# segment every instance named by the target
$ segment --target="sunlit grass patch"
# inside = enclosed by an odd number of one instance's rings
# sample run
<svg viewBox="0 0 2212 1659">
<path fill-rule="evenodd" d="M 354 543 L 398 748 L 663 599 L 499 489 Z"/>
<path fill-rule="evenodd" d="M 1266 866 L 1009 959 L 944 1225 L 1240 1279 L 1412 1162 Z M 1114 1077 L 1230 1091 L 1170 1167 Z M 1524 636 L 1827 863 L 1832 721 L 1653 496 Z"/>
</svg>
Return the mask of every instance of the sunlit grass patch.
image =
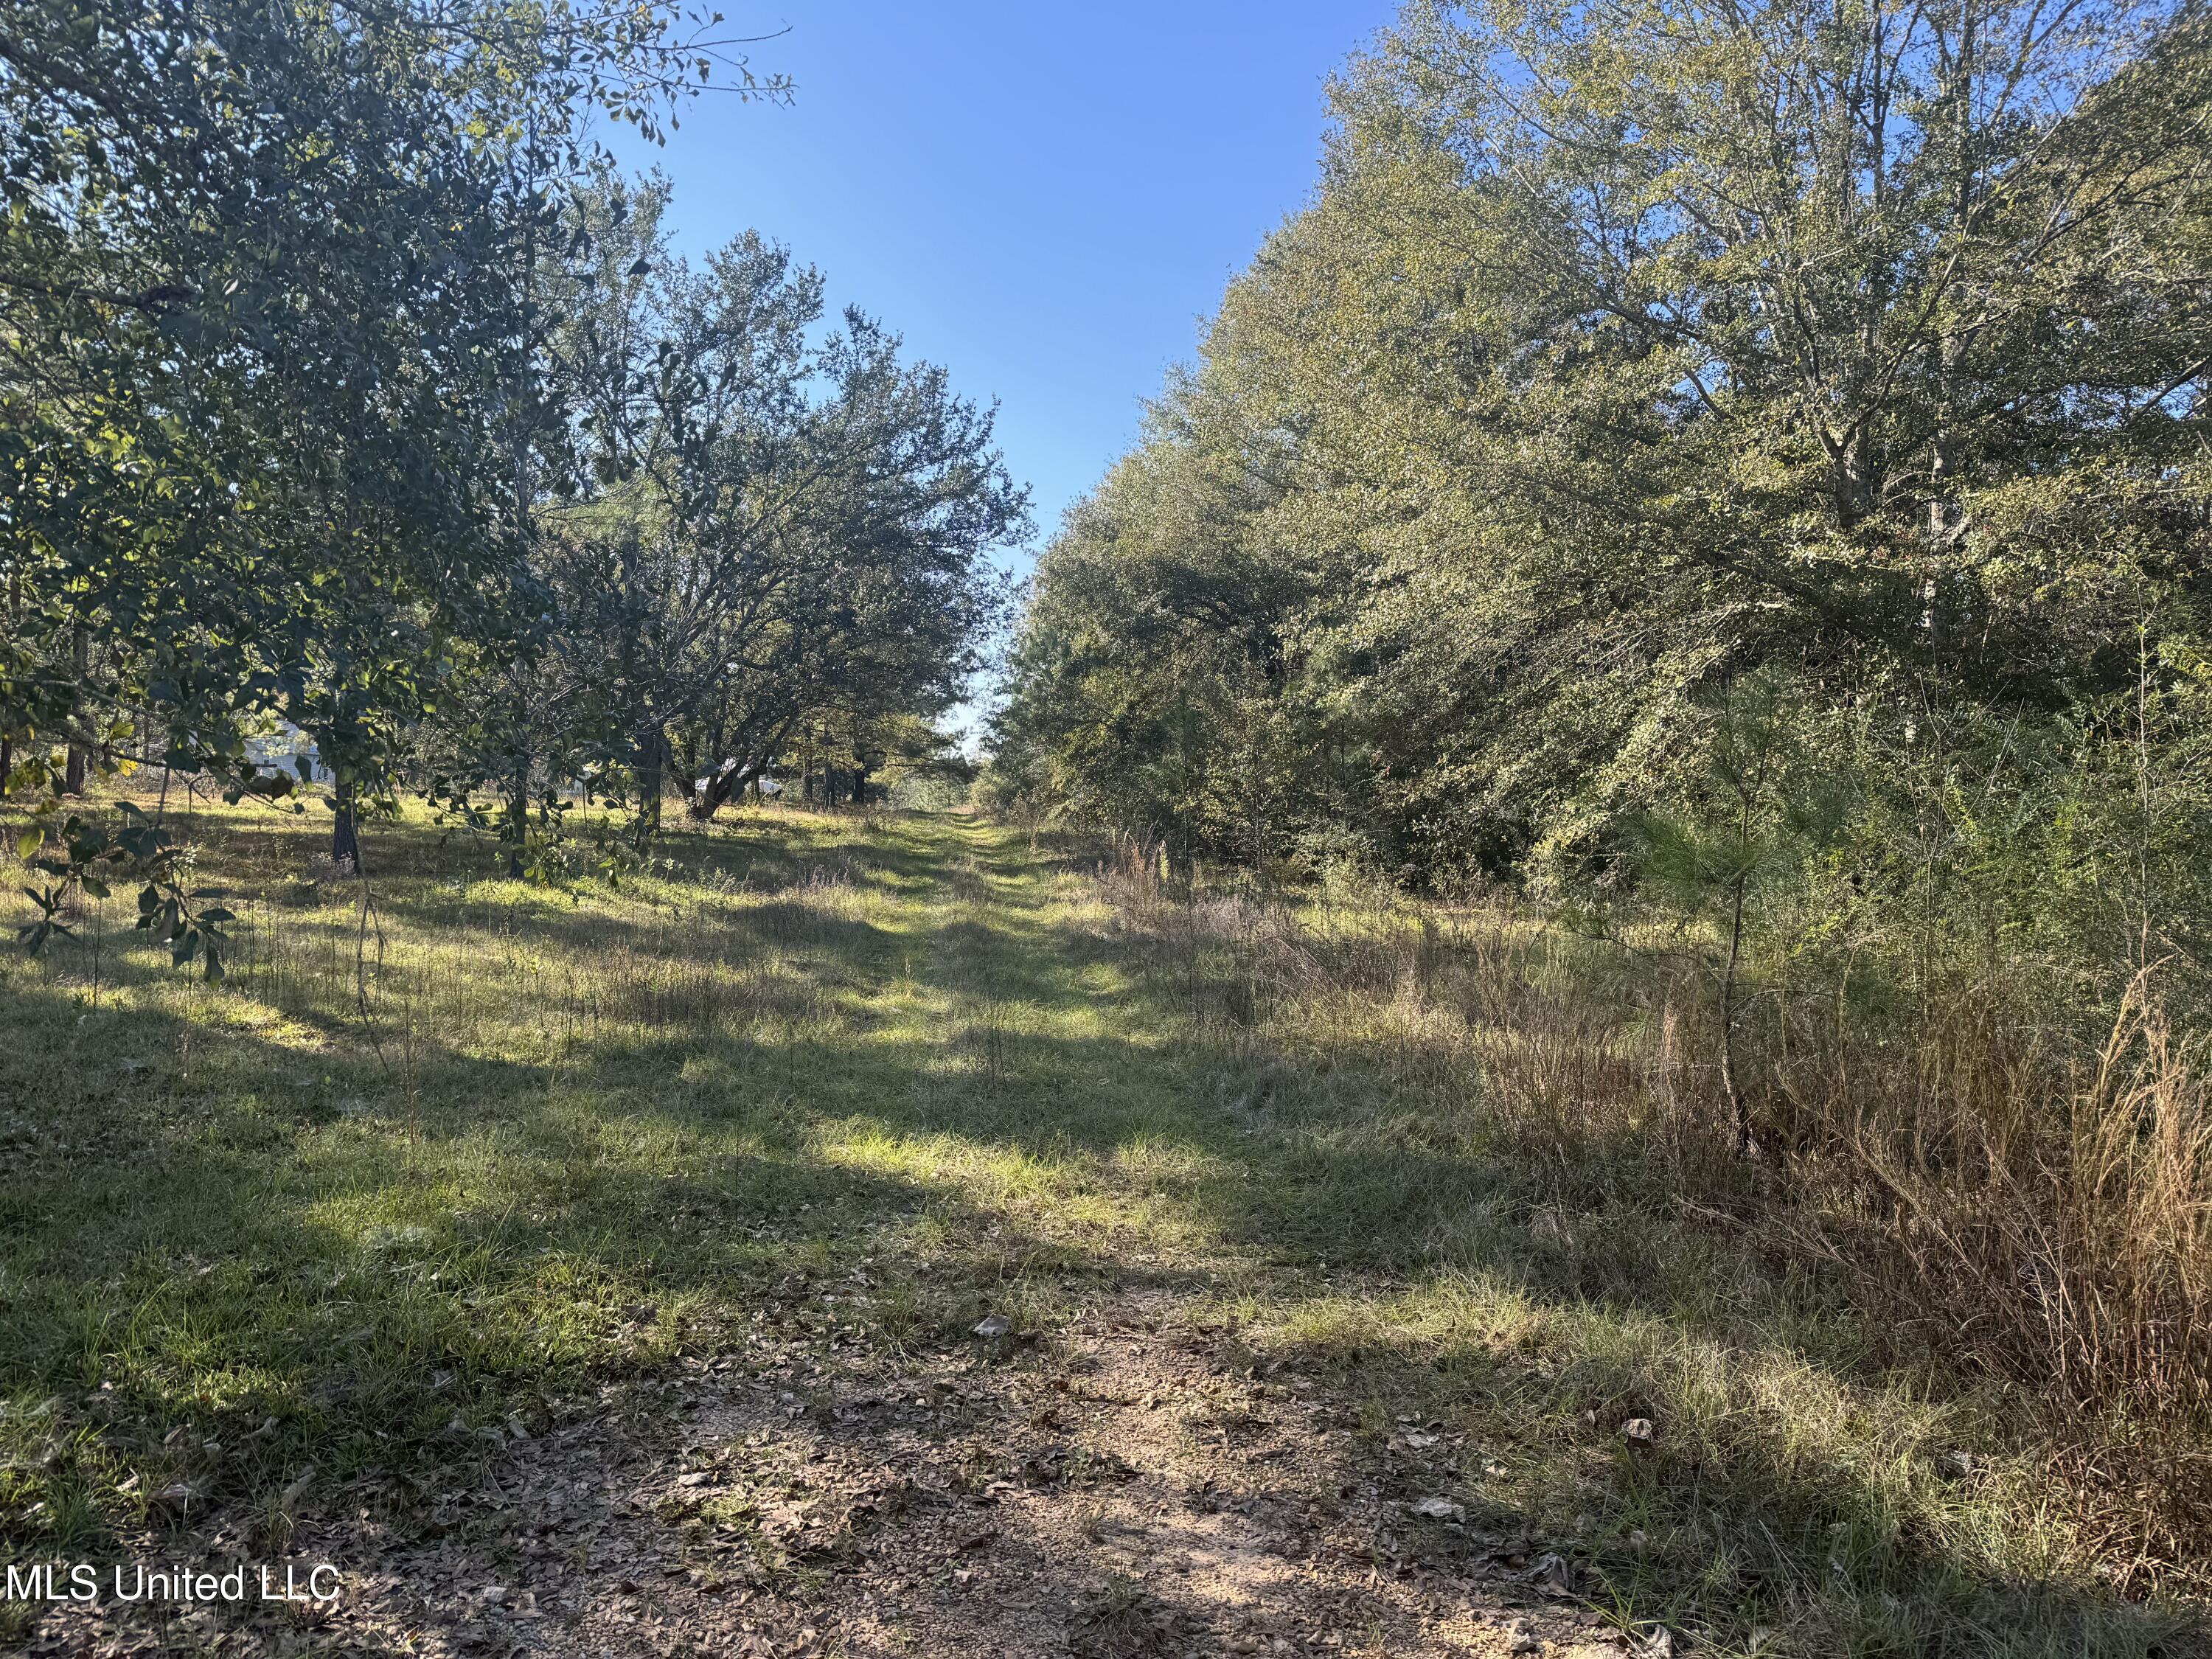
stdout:
<svg viewBox="0 0 2212 1659">
<path fill-rule="evenodd" d="M 1304 935 L 1249 901 L 1148 915 L 1080 873 L 1043 873 L 1018 836 L 970 822 L 749 812 L 711 830 L 676 830 L 656 867 L 619 889 L 559 893 L 483 877 L 482 857 L 410 822 L 377 832 L 373 924 L 302 831 L 202 810 L 204 867 L 248 896 L 233 978 L 197 985 L 112 931 L 90 956 L 0 959 L 0 1536 L 13 1551 L 94 1550 L 225 1507 L 263 1508 L 312 1461 L 328 1483 L 465 1462 L 504 1434 L 610 1409 L 684 1357 L 805 1342 L 844 1368 L 977 1354 L 970 1330 L 988 1313 L 1044 1340 L 1107 1297 L 1172 1297 L 1148 1317 L 1233 1331 L 1252 1363 L 1279 1360 L 1316 1380 L 1357 1465 L 1574 1558 L 1584 1593 L 1624 1618 L 1662 1619 L 1747 1651 L 1755 1629 L 1808 1650 L 1943 1651 L 1975 1629 L 2019 1633 L 2039 1607 L 2085 1651 L 2130 1651 L 2092 1576 L 2100 1544 L 2064 1507 L 2008 1401 L 1893 1340 L 1835 1285 L 1703 1200 L 1681 1206 L 1667 1075 L 1626 1030 L 1602 963 L 1510 915 L 1498 931 L 1334 900 L 1302 908 Z M 1451 1475 L 1407 1458 L 1408 1432 L 1457 1436 Z"/>
</svg>

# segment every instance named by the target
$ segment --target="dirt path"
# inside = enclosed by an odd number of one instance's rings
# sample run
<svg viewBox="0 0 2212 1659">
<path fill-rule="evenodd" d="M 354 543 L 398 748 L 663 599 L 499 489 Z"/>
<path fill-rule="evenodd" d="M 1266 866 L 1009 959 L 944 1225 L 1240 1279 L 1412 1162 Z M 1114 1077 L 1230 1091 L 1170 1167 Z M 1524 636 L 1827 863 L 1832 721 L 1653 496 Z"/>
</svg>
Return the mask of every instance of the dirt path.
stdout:
<svg viewBox="0 0 2212 1659">
<path fill-rule="evenodd" d="M 1582 1607 L 1567 1565 L 1528 1537 L 1477 1529 L 1449 1495 L 1481 1455 L 1435 1422 L 1377 1426 L 1315 1378 L 1259 1356 L 1221 1313 L 1220 1283 L 1255 1267 L 1149 1234 L 1142 1208 L 1115 1222 L 1120 1248 L 1094 1261 L 1070 1316 L 1034 1330 L 1012 1319 L 900 1345 L 839 1325 L 839 1304 L 866 1301 L 868 1273 L 795 1270 L 740 1337 L 724 1330 L 656 1376 L 538 1432 L 490 1431 L 430 1480 L 357 1483 L 304 1502 L 288 1559 L 339 1564 L 349 1587 L 328 1609 L 196 1609 L 177 1617 L 63 1610 L 41 1625 L 34 1652 L 321 1652 L 477 1656 L 1003 1656 L 1005 1659 L 1140 1659 L 1141 1656 L 1620 1654 L 1630 1644 Z M 942 1020 L 943 1043 L 988 1079 L 1006 1029 L 1031 1042 L 1082 1043 L 1103 1071 L 1188 1091 L 1136 1008 L 1102 1001 L 1071 938 L 1025 925 L 1026 874 L 978 860 L 979 838 L 949 827 L 918 902 L 927 910 L 923 961 L 888 945 L 849 969 L 916 976 L 911 994 Z M 240 1555 L 249 1522 L 237 1520 L 178 1541 L 210 1563 Z M 1010 1104 L 1043 1125 L 1085 1109 L 1079 1088 Z M 669 1316 L 649 1305 L 629 1310 L 641 1328 Z"/>
<path fill-rule="evenodd" d="M 1014 1334 L 912 1370 L 842 1375 L 805 1357 L 759 1370 L 705 1360 L 678 1388 L 681 1436 L 659 1443 L 591 1424 L 516 1447 L 478 1492 L 448 1495 L 457 1533 L 490 1534 L 394 1554 L 326 1633 L 356 1650 L 558 1655 L 1005 1655 L 1107 1659 L 1225 1654 L 1620 1654 L 1622 1644 L 1561 1593 L 1558 1565 L 1522 1540 L 1473 1538 L 1459 1522 L 1418 1516 L 1389 1492 L 1448 1477 L 1457 1450 L 1434 1431 L 1408 1425 L 1382 1468 L 1364 1468 L 1332 1406 L 1296 1379 L 1231 1369 L 1226 1333 L 1182 1322 L 1174 1292 L 1133 1290 L 1115 1296 L 1048 1343 Z M 322 1534 L 342 1554 L 343 1529 Z"/>
</svg>

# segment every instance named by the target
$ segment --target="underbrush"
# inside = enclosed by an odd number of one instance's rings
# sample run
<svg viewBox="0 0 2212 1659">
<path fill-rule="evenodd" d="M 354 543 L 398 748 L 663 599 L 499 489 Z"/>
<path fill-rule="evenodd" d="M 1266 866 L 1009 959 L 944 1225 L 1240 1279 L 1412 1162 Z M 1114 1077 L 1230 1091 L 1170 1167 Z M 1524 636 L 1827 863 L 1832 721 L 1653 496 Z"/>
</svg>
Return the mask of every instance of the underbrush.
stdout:
<svg viewBox="0 0 2212 1659">
<path fill-rule="evenodd" d="M 1624 1585 L 1705 1579 L 1703 1600 L 1736 1626 L 1814 1626 L 1858 1650 L 2097 1651 L 2139 1641 L 2084 1612 L 2101 1598 L 2188 1610 L 2212 1589 L 2212 1139 L 2198 1055 L 2172 1030 L 2155 969 L 2137 975 L 2100 1042 L 2070 1042 L 2003 982 L 1957 976 L 1883 1022 L 1851 1023 L 1847 999 L 1771 995 L 1733 1035 L 1754 1148 L 1741 1156 L 1720 1063 L 1721 1020 L 1710 955 L 1675 930 L 1579 934 L 1510 901 L 1458 907 L 1334 888 L 1292 895 L 1172 890 L 1126 859 L 1103 877 L 1117 917 L 1232 1107 L 1311 1143 L 1382 1135 L 1420 1150 L 1321 1247 L 1353 1260 L 1417 1237 L 1420 1282 L 1389 1304 L 1314 1304 L 1297 1316 L 1302 1338 L 1340 1353 L 1392 1349 L 1438 1377 L 1435 1402 L 1521 1447 L 1499 1484 L 1578 1537 Z M 1658 1427 L 1638 1456 L 1587 1468 L 1589 1431 L 1642 1417 Z M 2061 1613 L 2045 1597 L 2062 1584 L 2081 1595 Z"/>
<path fill-rule="evenodd" d="M 1908 1046 L 1842 1045 L 1817 1061 L 1775 1064 L 1778 1115 L 1796 1124 L 1795 1204 L 1781 1222 L 1847 1277 L 1861 1300 L 1891 1315 L 1951 1359 L 2032 1393 L 2055 1461 L 2122 1582 L 2172 1576 L 2202 1589 L 2212 1553 L 2212 1128 L 2201 1060 L 2172 1031 L 2153 969 L 2136 974 L 2101 1042 L 2070 1044 L 2048 1029 L 1994 1007 L 1985 988 L 1958 987 Z"/>
<path fill-rule="evenodd" d="M 972 1349 L 975 1322 L 999 1311 L 1041 1340 L 1104 1296 L 1134 1290 L 1237 1347 L 1237 1365 L 1309 1388 L 1343 1481 L 1376 1484 L 1394 1506 L 1372 1565 L 1389 1575 L 1557 1559 L 1578 1599 L 1626 1630 L 1675 1629 L 1712 1654 L 2120 1655 L 2182 1652 L 2203 1620 L 2202 1261 L 2198 1075 L 2143 981 L 2111 1046 L 2019 1045 L 2022 1002 L 1953 999 L 1922 1042 L 1793 1011 L 1741 1034 L 1761 1157 L 1734 1156 L 1710 970 L 1680 939 L 1588 938 L 1514 907 L 1419 907 L 1378 895 L 1177 896 L 1099 866 L 1095 849 L 960 821 L 761 812 L 668 841 L 619 890 L 553 891 L 485 876 L 489 860 L 416 819 L 377 828 L 372 913 L 307 823 L 240 808 L 197 815 L 189 838 L 240 919 L 229 977 L 214 986 L 178 974 L 112 905 L 86 909 L 79 947 L 0 970 L 0 1556 L 90 1556 L 213 1525 L 280 1538 L 296 1502 L 365 1511 L 403 1538 L 438 1524 L 434 1501 L 516 1436 L 647 1412 L 668 1374 L 698 1358 L 890 1369 Z"/>
</svg>

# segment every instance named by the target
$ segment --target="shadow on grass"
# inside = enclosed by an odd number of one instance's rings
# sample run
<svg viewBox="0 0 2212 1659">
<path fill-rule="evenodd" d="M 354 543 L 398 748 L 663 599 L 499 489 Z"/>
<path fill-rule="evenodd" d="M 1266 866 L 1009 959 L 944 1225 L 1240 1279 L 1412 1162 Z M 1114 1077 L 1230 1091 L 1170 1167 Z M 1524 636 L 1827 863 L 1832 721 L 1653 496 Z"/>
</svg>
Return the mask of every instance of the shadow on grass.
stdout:
<svg viewBox="0 0 2212 1659">
<path fill-rule="evenodd" d="M 1589 1589 L 1626 1615 L 1694 1621 L 1729 1639 L 1794 1623 L 1865 1652 L 2148 1653 L 2169 1625 L 1930 1522 L 1972 1505 L 1929 1462 L 1942 1410 L 1852 1438 L 1829 1419 L 1886 1410 L 1878 1351 L 1818 1284 L 1775 1274 L 1653 1205 L 1624 1204 L 1548 1239 L 1529 1230 L 1535 1179 L 1469 1133 L 1395 1113 L 1371 1053 L 1314 1077 L 1242 1030 L 1182 1030 L 1170 1000 L 1142 989 L 1123 946 L 1083 923 L 1054 921 L 1046 888 L 1012 840 L 901 822 L 893 845 L 785 852 L 752 825 L 678 836 L 678 853 L 745 884 L 738 896 L 691 896 L 681 921 L 542 907 L 514 924 L 530 950 L 599 974 L 589 1024 L 544 1000 L 538 1049 L 518 1057 L 386 1024 L 383 1059 L 329 1001 L 285 1009 L 312 1042 L 211 1016 L 254 1002 L 252 980 L 185 1014 L 155 962 L 125 957 L 108 966 L 136 1006 L 94 1012 L 65 974 L 5 970 L 0 1224 L 8 1294 L 0 1310 L 0 1542 L 15 1553 L 60 1553 L 262 1504 L 311 1462 L 334 1484 L 479 1460 L 519 1425 L 541 1433 L 696 1352 L 744 1356 L 758 1329 L 829 1343 L 842 1318 L 814 1291 L 866 1266 L 873 1282 L 865 1343 L 891 1356 L 953 1346 L 981 1313 L 1023 1299 L 1044 1326 L 1106 1290 L 1260 1298 L 1273 1352 L 1364 1413 L 1366 1458 L 1406 1500 L 1447 1482 L 1466 1526 L 1409 1524 L 1400 1565 L 1474 1568 L 1500 1539 L 1563 1553 Z M 393 834 L 384 900 L 394 929 L 445 927 L 471 901 L 440 889 L 451 849 Z M 1451 1422 L 1495 1455 L 1444 1470 L 1389 1449 L 1403 1417 Z M 872 885 L 917 908 L 893 927 L 806 902 L 823 884 Z M 437 981 L 387 965 L 383 1005 L 434 997 Z M 1157 1233 L 1193 1265 L 1135 1265 L 1127 1249 Z M 895 969 L 918 982 L 910 1007 L 869 1006 Z M 753 974 L 750 990 L 708 994 L 706 966 Z M 1770 1373 L 1781 1394 L 1765 1397 L 1714 1368 Z M 1657 1421 L 1650 1449 L 1622 1442 L 1632 1418 Z M 756 972 L 794 957 L 838 973 Z M 1796 1432 L 1790 1413 L 1822 1413 L 1820 1432 Z"/>
</svg>

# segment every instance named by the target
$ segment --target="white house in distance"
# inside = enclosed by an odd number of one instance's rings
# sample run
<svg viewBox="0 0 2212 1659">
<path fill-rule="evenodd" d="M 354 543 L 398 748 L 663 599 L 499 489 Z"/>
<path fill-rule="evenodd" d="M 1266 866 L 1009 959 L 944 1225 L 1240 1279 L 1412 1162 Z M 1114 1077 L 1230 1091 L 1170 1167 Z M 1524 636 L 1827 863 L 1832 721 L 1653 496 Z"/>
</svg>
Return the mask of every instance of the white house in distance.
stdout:
<svg viewBox="0 0 2212 1659">
<path fill-rule="evenodd" d="M 333 774 L 321 763 L 316 745 L 303 732 L 285 721 L 275 734 L 246 739 L 246 752 L 257 769 L 270 769 L 297 776 L 298 759 L 304 755 L 310 765 L 310 782 L 328 782 L 333 781 Z"/>
</svg>

